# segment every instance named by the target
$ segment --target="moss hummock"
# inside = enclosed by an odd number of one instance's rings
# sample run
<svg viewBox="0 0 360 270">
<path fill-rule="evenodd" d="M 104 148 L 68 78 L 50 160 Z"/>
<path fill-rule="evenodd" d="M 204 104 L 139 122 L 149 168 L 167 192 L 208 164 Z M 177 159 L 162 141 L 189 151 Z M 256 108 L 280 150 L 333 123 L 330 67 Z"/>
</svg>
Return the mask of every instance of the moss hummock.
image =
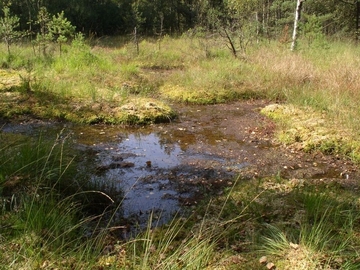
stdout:
<svg viewBox="0 0 360 270">
<path fill-rule="evenodd" d="M 337 154 L 345 156 L 356 162 L 360 162 L 360 143 L 352 137 L 350 131 L 331 120 L 324 114 L 307 107 L 300 108 L 293 105 L 287 105 L 271 104 L 262 109 L 262 113 L 278 122 L 280 127 L 276 138 L 281 142 L 290 145 L 298 150 L 313 151 L 318 150 L 326 154 Z"/>
</svg>

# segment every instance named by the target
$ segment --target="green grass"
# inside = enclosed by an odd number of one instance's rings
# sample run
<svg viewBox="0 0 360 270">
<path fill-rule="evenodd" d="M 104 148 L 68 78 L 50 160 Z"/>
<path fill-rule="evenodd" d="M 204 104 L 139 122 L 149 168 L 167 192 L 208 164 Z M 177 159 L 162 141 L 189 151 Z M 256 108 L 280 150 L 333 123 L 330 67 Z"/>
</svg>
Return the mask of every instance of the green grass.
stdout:
<svg viewBox="0 0 360 270">
<path fill-rule="evenodd" d="M 64 141 L 57 140 L 53 143 L 42 140 L 33 142 L 21 136 L 14 138 L 1 133 L 1 140 L 14 143 L 2 147 L 0 174 L 2 202 L 0 213 L 0 225 L 2 229 L 0 248 L 0 258 L 6 269 L 33 268 L 90 269 L 94 268 L 123 269 L 263 269 L 258 258 L 265 256 L 280 269 L 355 269 L 359 268 L 360 229 L 359 202 L 353 191 L 339 186 L 307 182 L 295 179 L 289 180 L 276 176 L 264 179 L 248 180 L 238 178 L 233 186 L 226 189 L 223 195 L 215 197 L 209 196 L 199 203 L 198 207 L 189 209 L 189 215 L 175 216 L 171 222 L 158 228 L 151 227 L 152 221 L 150 217 L 147 229 L 134 238 L 122 242 L 110 232 L 118 228 L 101 213 L 94 216 L 88 215 L 86 205 L 103 198 L 110 201 L 108 195 L 96 188 L 90 189 L 82 184 L 80 176 L 74 177 L 73 163 L 75 160 Z"/>
<path fill-rule="evenodd" d="M 267 236 L 263 236 L 263 247 L 266 254 L 270 255 L 280 269 L 357 269 L 360 265 L 357 259 L 357 252 L 354 252 L 354 248 L 359 244 L 356 234 L 359 228 L 355 225 L 359 220 L 359 215 L 356 209 L 349 204 L 345 204 L 337 201 L 327 195 L 310 193 L 298 194 L 302 197 L 304 205 L 304 214 L 297 230 L 290 232 L 281 231 L 279 228 L 268 225 L 266 227 Z"/>
<path fill-rule="evenodd" d="M 111 243 L 111 225 L 100 226 L 101 222 L 88 216 L 86 204 L 109 200 L 105 193 L 78 181 L 73 152 L 69 152 L 65 142 L 57 139 L 51 142 L 41 139 L 29 142 L 28 138 L 0 133 L 0 171 L 1 215 L 0 260 L 7 269 L 24 269 L 49 268 L 76 269 L 106 268 L 116 269 L 264 269 L 258 260 L 264 255 L 280 269 L 358 269 L 360 244 L 359 203 L 354 192 L 335 185 L 329 186 L 303 181 L 299 179 L 287 180 L 277 176 L 249 181 L 241 180 L 223 195 L 204 202 L 186 218 L 177 218 L 162 228 L 150 228 L 131 241 Z M 278 122 L 278 139 L 303 151 L 315 151 L 346 156 L 354 161 L 359 161 L 360 99 L 359 47 L 349 43 L 329 43 L 328 47 L 305 48 L 293 53 L 276 41 L 255 45 L 240 59 L 234 59 L 220 39 L 184 36 L 179 38 L 166 37 L 159 43 L 150 39 L 141 41 L 138 55 L 133 43 L 113 38 L 93 41 L 92 47 L 83 42 L 65 46 L 61 57 L 56 51 L 47 57 L 34 56 L 32 47 L 25 43 L 14 46 L 12 55 L 8 57 L 5 46 L 0 48 L 1 79 L 0 90 L 0 116 L 9 119 L 26 114 L 42 118 L 58 119 L 87 124 L 101 123 L 116 124 L 144 124 L 172 120 L 176 115 L 169 104 L 174 102 L 200 104 L 210 104 L 245 99 L 264 98 L 270 101 L 285 103 L 267 114 Z M 110 242 L 114 249 L 108 255 L 101 252 Z M 84 237 L 90 228 L 95 228 L 89 237 Z"/>
<path fill-rule="evenodd" d="M 360 97 L 358 90 L 360 86 L 358 70 L 358 48 L 350 43 L 331 42 L 329 47 L 312 47 L 293 52 L 276 42 L 259 43 L 248 50 L 245 58 L 235 59 L 227 49 L 220 37 L 209 38 L 184 35 L 178 38 L 165 37 L 159 42 L 153 39 L 145 39 L 141 41 L 139 55 L 134 52 L 134 43 L 118 38 L 109 38 L 96 40 L 91 47 L 84 41 L 78 40 L 71 45 L 64 46 L 64 52 L 61 56 L 56 50 L 47 58 L 34 55 L 32 47 L 25 43 L 14 46 L 12 55 L 8 58 L 5 46 L 0 49 L 0 59 L 3 59 L 3 67 L 22 71 L 22 82 L 36 92 L 44 92 L 58 99 L 53 108 L 45 103 L 32 113 L 32 105 L 8 109 L 2 115 L 14 115 L 26 112 L 45 117 L 52 117 L 87 123 L 106 121 L 111 123 L 122 122 L 111 110 L 105 110 L 102 116 L 94 120 L 94 116 L 99 113 L 96 108 L 90 108 L 94 115 L 79 112 L 78 118 L 70 113 L 74 107 L 79 107 L 84 102 L 104 103 L 114 107 L 120 107 L 138 98 L 156 98 L 161 106 L 166 105 L 166 100 L 189 103 L 204 104 L 227 102 L 244 98 L 265 98 L 276 101 L 280 100 L 298 106 L 309 106 L 319 111 L 326 111 L 329 119 L 347 128 L 351 128 L 356 135 L 359 128 L 358 105 Z M 24 94 L 24 99 L 29 98 Z"/>
<path fill-rule="evenodd" d="M 360 244 L 359 205 L 354 196 L 336 186 L 328 187 L 309 183 L 304 186 L 301 181 L 292 184 L 287 179 L 275 178 L 259 179 L 258 185 L 241 180 L 222 196 L 204 201 L 186 218 L 176 217 L 168 224 L 159 228 L 148 228 L 134 239 L 115 245 L 113 253 L 100 257 L 99 263 L 112 269 L 261 269 L 265 267 L 258 260 L 265 255 L 268 263 L 274 263 L 277 269 L 357 269 L 360 265 L 358 258 Z"/>
<path fill-rule="evenodd" d="M 0 258 L 3 269 L 37 269 L 42 268 L 83 269 L 91 266 L 100 254 L 102 245 L 98 246 L 103 238 L 100 233 L 95 233 L 97 229 L 97 224 L 101 219 L 103 212 L 98 213 L 97 217 L 86 214 L 89 209 L 88 205 L 110 202 L 108 196 L 104 196 L 102 191 L 92 190 L 91 184 L 85 181 L 82 175 L 78 173 L 74 161 L 74 152 L 67 144 L 65 134 L 59 134 L 55 140 L 51 142 L 51 135 L 47 134 L 47 139 L 42 138 L 35 141 L 21 135 L 16 136 L 12 134 L 0 133 L 0 142 L 2 153 L 0 160 L 0 226 L 1 230 L 0 247 Z M 86 235 L 92 234 L 91 239 Z"/>
<path fill-rule="evenodd" d="M 276 121 L 279 125 L 277 139 L 283 143 L 298 150 L 303 150 L 309 152 L 320 151 L 328 155 L 339 155 L 351 160 L 358 164 L 360 160 L 360 145 L 355 132 L 352 128 L 347 127 L 338 120 L 336 121 L 323 111 L 317 110 L 309 106 L 299 108 L 293 105 L 276 105 L 270 105 L 262 109 L 262 113 Z"/>
<path fill-rule="evenodd" d="M 351 190 L 345 190 L 336 185 L 331 186 L 307 182 L 274 178 L 260 179 L 258 185 L 251 183 L 240 183 L 233 192 L 233 199 L 237 202 L 248 207 L 244 214 L 253 217 L 251 222 L 243 223 L 246 237 L 252 244 L 248 253 L 241 253 L 248 259 L 253 258 L 252 262 L 241 267 L 238 269 L 246 269 L 246 266 L 252 269 L 261 269 L 259 261 L 260 257 L 267 256 L 267 261 L 275 264 L 278 269 L 357 269 L 359 265 L 358 257 L 359 239 L 359 204 L 355 195 Z M 258 198 L 254 201 L 254 194 L 259 194 Z M 251 254 L 256 255 L 255 259 Z"/>
<path fill-rule="evenodd" d="M 79 45 L 65 46 L 65 52 L 61 56 L 55 52 L 51 57 L 41 57 L 31 54 L 32 49 L 28 43 L 16 49 L 20 51 L 11 58 L 5 66 L 19 70 L 20 76 L 14 72 L 8 81 L 4 76 L 1 83 L 5 86 L 1 94 L 7 98 L 11 89 L 15 90 L 20 93 L 13 100 L 5 99 L 0 114 L 4 117 L 10 118 L 17 115 L 28 114 L 43 118 L 58 119 L 81 123 L 91 124 L 100 122 L 112 124 L 145 124 L 171 120 L 176 116 L 175 112 L 165 103 L 160 100 L 154 100 L 155 93 L 152 93 L 155 85 L 147 84 L 146 78 L 139 75 L 139 66 L 134 62 L 130 62 L 123 58 L 123 53 L 114 50 L 104 49 L 100 47 L 93 49 L 83 43 Z M 137 107 L 131 112 L 123 107 L 136 103 Z M 19 66 L 17 59 L 26 57 L 28 61 Z M 147 105 L 151 102 L 157 105 L 153 108 L 149 109 Z"/>
</svg>

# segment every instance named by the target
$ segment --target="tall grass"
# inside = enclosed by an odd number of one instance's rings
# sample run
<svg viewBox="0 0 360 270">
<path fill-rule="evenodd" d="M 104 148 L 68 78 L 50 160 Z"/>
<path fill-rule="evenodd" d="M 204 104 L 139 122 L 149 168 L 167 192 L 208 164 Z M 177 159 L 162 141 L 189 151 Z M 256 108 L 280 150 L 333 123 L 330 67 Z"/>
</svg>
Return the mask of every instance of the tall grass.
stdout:
<svg viewBox="0 0 360 270">
<path fill-rule="evenodd" d="M 33 88 L 53 93 L 67 103 L 71 100 L 81 102 L 110 103 L 120 105 L 137 96 L 175 100 L 181 102 L 206 104 L 231 101 L 241 98 L 263 98 L 292 103 L 298 106 L 309 106 L 321 111 L 326 111 L 329 117 L 336 123 L 352 129 L 357 136 L 359 128 L 359 110 L 357 105 L 360 99 L 359 88 L 360 84 L 359 67 L 359 47 L 350 43 L 331 42 L 328 47 L 305 47 L 296 52 L 290 52 L 288 48 L 275 41 L 250 45 L 244 58 L 235 59 L 228 50 L 225 40 L 215 36 L 207 38 L 189 34 L 178 38 L 164 37 L 159 48 L 157 40 L 145 39 L 140 43 L 140 54 L 133 53 L 134 44 L 115 38 L 99 39 L 90 47 L 85 40 L 77 40 L 71 45 L 65 46 L 63 56 L 54 51 L 52 58 L 45 58 L 34 55 L 31 46 L 25 44 L 14 47 L 11 57 L 7 57 L 5 47 L 0 51 L 4 67 L 20 69 L 30 65 L 32 74 L 30 83 Z"/>
<path fill-rule="evenodd" d="M 134 252 L 129 254 L 129 259 L 132 265 L 131 269 L 200 269 L 204 268 L 211 263 L 214 255 L 216 240 L 214 234 L 210 233 L 209 228 L 192 232 L 186 235 L 184 233 L 184 226 L 187 220 L 181 219 L 174 219 L 161 233 L 148 227 L 144 234 L 129 242 L 124 245 L 126 249 Z M 151 217 L 149 223 L 151 225 Z"/>
<path fill-rule="evenodd" d="M 206 204 L 187 219 L 175 219 L 163 228 L 154 229 L 149 226 L 145 232 L 130 241 L 116 243 L 108 255 L 100 254 L 109 237 L 106 232 L 88 240 L 86 226 L 91 227 L 93 220 L 80 211 L 78 195 L 83 194 L 72 161 L 64 151 L 65 146 L 61 140 L 47 144 L 42 141 L 29 143 L 19 136 L 12 146 L 5 134 L 0 133 L 0 184 L 3 197 L 0 224 L 2 231 L 0 246 L 0 259 L 9 269 L 30 268 L 60 268 L 83 269 L 94 267 L 145 269 L 215 269 L 220 268 L 257 269 L 257 255 L 270 254 L 280 269 L 322 269 L 329 268 L 356 269 L 359 246 L 358 203 L 341 201 L 355 196 L 339 189 L 332 191 L 340 197 L 321 197 L 319 189 L 310 191 L 300 186 L 297 190 L 282 178 L 260 179 L 257 185 L 245 181 L 212 203 Z M 294 53 L 275 41 L 254 45 L 242 59 L 234 59 L 222 40 L 186 36 L 175 39 L 166 36 L 159 44 L 151 39 L 140 42 L 140 53 L 136 54 L 133 43 L 116 40 L 98 40 L 91 46 L 82 42 L 65 46 L 63 54 L 45 58 L 34 54 L 31 46 L 24 44 L 13 48 L 13 55 L 7 57 L 5 47 L 0 48 L 1 67 L 26 71 L 21 80 L 27 91 L 18 91 L 22 102 L 1 103 L 3 116 L 29 111 L 38 116 L 64 119 L 88 123 L 119 123 L 119 119 L 136 123 L 138 115 L 130 114 L 140 109 L 162 111 L 148 98 L 190 103 L 207 104 L 237 100 L 241 98 L 264 98 L 310 108 L 326 117 L 336 130 L 350 130 L 352 138 L 357 142 L 360 128 L 359 113 L 360 90 L 359 48 L 352 44 L 332 43 L 327 47 L 308 48 Z M 11 98 L 17 89 L 0 89 L 1 102 Z M 117 116 L 125 104 L 126 115 Z M 254 247 L 254 242 L 261 245 L 260 250 Z M 25 106 L 25 100 L 32 101 Z"/>
<path fill-rule="evenodd" d="M 356 132 L 359 128 L 357 121 L 354 121 L 358 112 L 357 105 L 360 97 L 358 91 L 360 84 L 358 68 L 359 64 L 358 49 L 355 45 L 334 43 L 327 49 L 310 49 L 295 53 L 279 50 L 274 44 L 268 48 L 262 48 L 254 54 L 253 58 L 261 69 L 259 70 L 259 78 L 268 78 L 265 83 L 269 92 L 272 92 L 274 88 L 278 93 L 277 95 L 282 96 L 287 102 L 302 106 L 309 106 L 320 111 L 326 111 L 329 117 Z"/>
<path fill-rule="evenodd" d="M 0 159 L 1 188 L 9 188 L 9 180 L 25 181 L 16 185 L 10 192 L 3 189 L 0 222 L 2 230 L 0 245 L 0 258 L 6 269 L 27 269 L 46 268 L 79 269 L 105 268 L 114 269 L 258 269 L 262 267 L 257 260 L 263 255 L 268 255 L 268 261 L 274 262 L 278 269 L 356 269 L 360 266 L 357 260 L 360 244 L 359 235 L 359 203 L 344 190 L 340 190 L 336 187 L 303 185 L 301 181 L 293 182 L 278 177 L 259 179 L 256 186 L 253 181 L 238 179 L 232 187 L 225 190 L 224 195 L 201 202 L 199 207 L 190 209 L 189 215 L 175 217 L 167 224 L 157 228 L 152 227 L 154 223 L 151 216 L 147 228 L 134 238 L 123 241 L 110 233 L 114 228 L 109 220 L 102 222 L 102 212 L 97 216 L 89 216 L 83 211 L 86 200 L 79 199 L 83 193 L 102 193 L 95 190 L 86 191 L 82 185 L 76 185 L 77 189 L 71 188 L 71 181 L 79 181 L 72 169 L 72 158 L 68 156 L 66 144 L 58 138 L 55 144 L 32 142 L 30 148 L 20 135 L 12 146 L 1 147 L 5 154 Z M 1 132 L 1 140 L 8 140 L 7 135 Z M 19 165 L 5 169 L 6 165 L 11 163 Z M 27 166 L 23 158 L 33 166 Z M 10 151 L 14 147 L 14 152 Z"/>
<path fill-rule="evenodd" d="M 300 190 L 295 189 L 293 194 L 286 199 L 286 203 L 289 203 L 288 198 L 295 201 L 298 205 L 296 209 L 296 219 L 288 223 L 287 220 L 282 223 L 273 224 L 265 223 L 259 247 L 279 269 L 357 269 L 360 265 L 357 259 L 357 254 L 356 250 L 359 244 L 359 240 L 357 235 L 359 228 L 357 224 L 360 217 L 358 211 L 357 206 L 354 207 L 354 200 L 351 196 L 347 198 L 341 195 L 334 196 L 333 191 L 325 190 L 319 192 L 313 186 L 304 187 Z"/>
<path fill-rule="evenodd" d="M 0 260 L 4 269 L 36 269 L 43 268 L 82 269 L 90 267 L 101 251 L 97 246 L 102 237 L 87 238 L 88 232 L 86 227 L 97 218 L 85 215 L 83 210 L 86 206 L 85 202 L 84 191 L 89 184 L 82 183 L 81 176 L 76 171 L 71 155 L 66 144 L 66 136 L 58 136 L 54 143 L 42 138 L 37 141 L 33 141 L 26 137 L 20 136 L 16 139 L 12 134 L 0 133 L 0 140 L 2 148 L 2 154 L 0 158 L 0 173 L 1 177 L 0 188 L 1 201 L 0 214 L 1 239 L 0 244 Z"/>
<path fill-rule="evenodd" d="M 242 218 L 244 209 L 239 209 L 239 211 L 234 211 L 230 216 L 224 213 L 231 207 L 231 190 L 222 200 L 205 202 L 202 206 L 193 213 L 184 217 L 177 215 L 167 224 L 162 227 L 153 228 L 152 215 L 150 216 L 146 230 L 134 238 L 126 242 L 115 245 L 113 254 L 105 255 L 100 261 L 107 263 L 117 269 L 216 269 L 217 265 L 222 265 L 218 261 L 223 259 L 218 251 L 220 244 L 228 235 L 233 233 L 233 229 L 232 225 Z"/>
<path fill-rule="evenodd" d="M 354 210 L 340 210 L 338 207 L 334 209 L 327 206 L 322 206 L 325 211 L 322 211 L 318 208 L 312 209 L 315 215 L 315 219 L 310 219 L 304 220 L 300 227 L 299 234 L 290 234 L 285 232 L 274 226 L 267 225 L 267 232 L 263 238 L 262 247 L 268 255 L 275 255 L 274 261 L 280 269 L 357 269 L 360 265 L 357 261 L 357 255 L 354 251 L 354 242 L 354 222 L 358 221 L 359 217 Z M 317 200 L 321 200 L 321 196 L 314 195 Z"/>
</svg>

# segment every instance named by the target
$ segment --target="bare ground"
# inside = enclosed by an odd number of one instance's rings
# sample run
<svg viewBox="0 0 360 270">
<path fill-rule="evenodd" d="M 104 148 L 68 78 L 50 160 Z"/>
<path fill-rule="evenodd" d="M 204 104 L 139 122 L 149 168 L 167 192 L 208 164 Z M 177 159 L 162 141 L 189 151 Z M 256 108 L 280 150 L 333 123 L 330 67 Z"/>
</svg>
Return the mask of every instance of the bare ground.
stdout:
<svg viewBox="0 0 360 270">
<path fill-rule="evenodd" d="M 347 188 L 358 190 L 359 186 L 359 173 L 356 165 L 344 157 L 325 155 L 319 152 L 306 153 L 294 147 L 282 145 L 276 141 L 275 134 L 276 124 L 259 111 L 269 103 L 265 101 L 250 101 L 206 106 L 199 106 L 179 108 L 180 114 L 180 121 L 175 125 L 168 126 L 172 133 L 181 132 L 183 137 L 182 147 L 193 153 L 205 153 L 215 158 L 203 159 L 192 159 L 193 164 L 203 168 L 209 168 L 214 165 L 217 156 L 229 161 L 225 166 L 227 171 L 233 170 L 240 173 L 241 177 L 247 179 L 277 175 L 290 180 L 295 179 L 303 179 L 307 181 L 327 183 L 336 182 Z"/>
</svg>

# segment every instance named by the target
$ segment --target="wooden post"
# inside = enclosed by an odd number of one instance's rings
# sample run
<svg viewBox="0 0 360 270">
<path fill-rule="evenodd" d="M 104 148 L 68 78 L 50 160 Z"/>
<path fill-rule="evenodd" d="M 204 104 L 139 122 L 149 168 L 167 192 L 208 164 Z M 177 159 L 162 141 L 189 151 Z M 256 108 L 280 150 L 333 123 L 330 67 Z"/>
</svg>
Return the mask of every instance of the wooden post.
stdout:
<svg viewBox="0 0 360 270">
<path fill-rule="evenodd" d="M 297 0 L 297 4 L 295 14 L 294 26 L 292 39 L 291 50 L 292 51 L 294 51 L 296 47 L 297 36 L 298 28 L 298 23 L 301 17 L 301 15 L 302 3 L 306 0 Z"/>
</svg>

